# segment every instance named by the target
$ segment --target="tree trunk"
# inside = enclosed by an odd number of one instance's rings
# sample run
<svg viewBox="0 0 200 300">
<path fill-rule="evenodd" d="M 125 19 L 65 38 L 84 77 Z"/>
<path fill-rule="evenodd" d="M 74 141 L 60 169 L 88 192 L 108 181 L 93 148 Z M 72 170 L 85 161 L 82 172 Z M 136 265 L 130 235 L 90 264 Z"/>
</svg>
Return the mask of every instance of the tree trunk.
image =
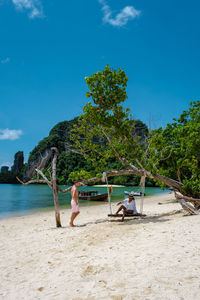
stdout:
<svg viewBox="0 0 200 300">
<path fill-rule="evenodd" d="M 181 168 L 180 166 L 177 170 L 177 175 L 179 182 L 183 182 L 181 180 Z"/>
<path fill-rule="evenodd" d="M 54 154 L 52 162 L 52 174 L 53 192 L 54 197 L 55 213 L 56 223 L 56 227 L 61 227 L 60 212 L 59 208 L 58 191 L 56 179 L 56 162 L 58 154 L 58 149 L 54 147 L 51 149 Z"/>
</svg>

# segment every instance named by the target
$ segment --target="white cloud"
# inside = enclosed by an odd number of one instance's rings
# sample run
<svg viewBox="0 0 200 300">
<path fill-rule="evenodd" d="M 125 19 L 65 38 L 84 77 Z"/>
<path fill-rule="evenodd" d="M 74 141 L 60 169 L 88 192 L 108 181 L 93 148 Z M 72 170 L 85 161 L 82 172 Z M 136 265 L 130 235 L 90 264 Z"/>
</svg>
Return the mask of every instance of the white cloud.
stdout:
<svg viewBox="0 0 200 300">
<path fill-rule="evenodd" d="M 17 139 L 23 134 L 21 130 L 11 130 L 7 128 L 8 129 L 0 129 L 0 140 L 15 140 Z"/>
<path fill-rule="evenodd" d="M 134 19 L 139 16 L 140 16 L 141 12 L 142 11 L 137 10 L 132 6 L 127 6 L 122 9 L 115 17 L 112 17 L 113 12 L 112 11 L 109 6 L 105 0 L 99 0 L 99 2 L 102 6 L 102 10 L 104 14 L 103 21 L 104 23 L 108 23 L 111 25 L 119 27 L 126 25 L 129 20 Z"/>
<path fill-rule="evenodd" d="M 16 9 L 22 11 L 27 10 L 29 13 L 29 18 L 33 19 L 36 18 L 40 18 L 44 17 L 42 3 L 41 4 L 40 0 L 12 0 L 13 4 L 15 5 Z"/>
<path fill-rule="evenodd" d="M 9 63 L 10 62 L 10 58 L 8 57 L 4 59 L 1 59 L 0 63 L 3 64 Z"/>
</svg>

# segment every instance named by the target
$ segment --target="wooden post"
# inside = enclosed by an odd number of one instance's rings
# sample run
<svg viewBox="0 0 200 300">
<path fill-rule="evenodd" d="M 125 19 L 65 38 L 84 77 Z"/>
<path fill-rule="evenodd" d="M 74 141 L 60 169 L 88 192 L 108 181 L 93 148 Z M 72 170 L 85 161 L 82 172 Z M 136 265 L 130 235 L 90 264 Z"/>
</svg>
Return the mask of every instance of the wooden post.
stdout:
<svg viewBox="0 0 200 300">
<path fill-rule="evenodd" d="M 59 208 L 58 191 L 56 179 L 56 162 L 58 154 L 58 149 L 54 147 L 51 149 L 54 155 L 53 157 L 52 164 L 52 175 L 53 193 L 54 197 L 55 213 L 56 223 L 56 227 L 61 227 L 60 212 Z"/>
</svg>

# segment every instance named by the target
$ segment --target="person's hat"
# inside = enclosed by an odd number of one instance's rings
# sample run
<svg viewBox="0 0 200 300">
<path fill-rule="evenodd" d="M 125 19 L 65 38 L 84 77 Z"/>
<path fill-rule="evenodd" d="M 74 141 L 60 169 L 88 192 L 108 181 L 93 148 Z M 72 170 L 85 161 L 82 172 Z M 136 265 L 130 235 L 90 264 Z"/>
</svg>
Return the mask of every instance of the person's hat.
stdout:
<svg viewBox="0 0 200 300">
<path fill-rule="evenodd" d="M 134 198 L 134 196 L 131 192 L 129 195 L 129 198 Z"/>
</svg>

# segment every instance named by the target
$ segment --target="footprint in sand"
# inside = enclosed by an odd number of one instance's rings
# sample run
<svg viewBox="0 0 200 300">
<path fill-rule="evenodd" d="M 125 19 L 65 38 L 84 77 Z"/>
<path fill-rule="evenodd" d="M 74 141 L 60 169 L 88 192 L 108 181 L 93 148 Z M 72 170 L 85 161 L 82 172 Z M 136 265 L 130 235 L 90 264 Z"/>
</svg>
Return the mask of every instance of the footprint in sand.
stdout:
<svg viewBox="0 0 200 300">
<path fill-rule="evenodd" d="M 95 275 L 99 273 L 105 269 L 103 268 L 99 268 L 101 267 L 89 265 L 82 273 L 83 278 L 85 276 L 93 275 L 91 274 Z"/>
<path fill-rule="evenodd" d="M 123 300 L 124 299 L 124 295 L 111 295 L 111 299 L 116 300 Z"/>
<path fill-rule="evenodd" d="M 107 285 L 107 281 L 106 281 L 103 279 L 102 279 L 98 281 L 100 282 L 98 283 L 104 283 L 102 284 Z"/>
</svg>

